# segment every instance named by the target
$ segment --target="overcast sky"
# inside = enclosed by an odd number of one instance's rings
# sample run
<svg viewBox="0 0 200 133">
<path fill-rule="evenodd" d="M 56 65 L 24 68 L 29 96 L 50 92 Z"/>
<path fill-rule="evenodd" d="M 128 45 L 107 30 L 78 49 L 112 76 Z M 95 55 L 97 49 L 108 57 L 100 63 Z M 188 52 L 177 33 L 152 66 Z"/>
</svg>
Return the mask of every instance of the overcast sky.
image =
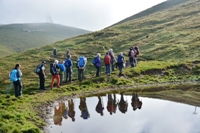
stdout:
<svg viewBox="0 0 200 133">
<path fill-rule="evenodd" d="M 47 15 L 52 17 L 53 23 L 61 24 L 63 25 L 76 27 L 80 28 L 94 31 L 102 29 L 115 23 L 123 19 L 133 15 L 141 11 L 165 1 L 166 0 L 0 0 L 0 24 L 23 23 L 35 23 L 46 22 Z"/>
</svg>

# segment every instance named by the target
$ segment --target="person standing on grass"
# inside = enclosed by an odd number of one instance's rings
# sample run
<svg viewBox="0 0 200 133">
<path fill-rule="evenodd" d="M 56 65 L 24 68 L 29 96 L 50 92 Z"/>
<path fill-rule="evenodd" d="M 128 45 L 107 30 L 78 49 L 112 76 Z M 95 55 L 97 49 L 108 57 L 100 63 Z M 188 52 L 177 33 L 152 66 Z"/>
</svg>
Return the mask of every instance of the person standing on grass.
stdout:
<svg viewBox="0 0 200 133">
<path fill-rule="evenodd" d="M 109 55 L 109 53 L 107 52 L 104 58 L 104 61 L 106 69 L 106 74 L 110 76 L 111 72 L 110 70 L 111 58 Z"/>
<path fill-rule="evenodd" d="M 117 58 L 117 62 L 119 69 L 119 76 L 122 76 L 122 72 L 123 64 L 125 61 L 124 57 L 122 52 L 121 51 Z"/>
<path fill-rule="evenodd" d="M 55 60 L 53 64 L 51 65 L 50 66 L 50 71 L 52 75 L 51 89 L 53 88 L 54 82 L 55 77 L 57 80 L 57 87 L 60 88 L 60 80 L 59 71 L 58 60 Z"/>
<path fill-rule="evenodd" d="M 139 50 L 138 46 L 136 46 L 133 48 L 135 52 L 135 67 L 138 63 L 137 58 L 140 54 L 140 50 Z"/>
<path fill-rule="evenodd" d="M 134 51 L 133 47 L 131 47 L 129 53 L 128 52 L 129 60 L 129 65 L 130 63 L 131 67 L 135 67 L 136 66 L 135 57 L 136 59 L 135 54 L 135 49 Z"/>
<path fill-rule="evenodd" d="M 40 71 L 38 75 L 39 75 L 40 83 L 40 90 L 46 90 L 45 87 L 45 77 L 46 79 L 45 69 L 46 61 L 42 61 L 41 65 L 40 66 Z"/>
<path fill-rule="evenodd" d="M 71 83 L 72 79 L 72 69 L 73 63 L 71 59 L 71 55 L 68 55 L 66 60 L 64 64 L 65 64 L 66 70 L 66 84 L 67 82 Z"/>
<path fill-rule="evenodd" d="M 68 57 L 70 55 L 70 51 L 67 49 L 66 53 L 66 57 Z"/>
<path fill-rule="evenodd" d="M 101 60 L 100 58 L 101 54 L 99 53 L 97 53 L 97 55 L 93 60 L 93 64 L 95 65 L 96 69 L 96 77 L 99 77 L 100 76 L 100 72 Z"/>
<path fill-rule="evenodd" d="M 11 71 L 10 76 L 10 80 L 13 82 L 15 91 L 15 97 L 21 97 L 22 95 L 22 83 L 21 79 L 22 73 L 20 69 L 21 65 L 20 64 L 16 64 L 14 69 Z"/>
<path fill-rule="evenodd" d="M 57 56 L 57 50 L 54 46 L 53 53 L 55 59 Z"/>
<path fill-rule="evenodd" d="M 65 61 L 61 61 L 58 65 L 60 69 L 59 73 L 60 79 L 60 85 L 64 84 L 63 83 L 63 80 L 64 74 L 66 71 L 66 70 L 64 65 Z"/>
<path fill-rule="evenodd" d="M 114 71 L 115 58 L 114 54 L 113 49 L 110 49 L 109 51 L 109 55 L 111 58 L 111 65 L 110 63 L 111 67 L 111 70 Z"/>
<path fill-rule="evenodd" d="M 86 68 L 87 58 L 83 57 L 85 56 L 80 56 L 80 57 L 77 62 L 78 70 L 78 77 L 79 81 L 82 81 L 85 77 L 84 73 Z"/>
</svg>

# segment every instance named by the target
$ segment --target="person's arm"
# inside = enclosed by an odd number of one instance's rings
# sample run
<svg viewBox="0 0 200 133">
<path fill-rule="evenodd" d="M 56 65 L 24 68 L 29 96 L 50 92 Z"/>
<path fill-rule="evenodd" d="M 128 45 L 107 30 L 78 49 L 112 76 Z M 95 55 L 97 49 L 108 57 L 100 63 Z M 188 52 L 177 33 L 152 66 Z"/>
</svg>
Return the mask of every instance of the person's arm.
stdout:
<svg viewBox="0 0 200 133">
<path fill-rule="evenodd" d="M 44 70 L 44 65 L 42 68 L 42 73 L 46 79 L 46 76 Z"/>
</svg>

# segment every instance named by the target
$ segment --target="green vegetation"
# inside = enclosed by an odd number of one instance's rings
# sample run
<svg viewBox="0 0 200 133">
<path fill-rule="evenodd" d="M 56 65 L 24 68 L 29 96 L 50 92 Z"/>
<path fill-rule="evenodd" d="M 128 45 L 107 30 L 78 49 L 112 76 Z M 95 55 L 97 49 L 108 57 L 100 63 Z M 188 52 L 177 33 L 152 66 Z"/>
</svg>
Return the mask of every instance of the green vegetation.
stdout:
<svg viewBox="0 0 200 133">
<path fill-rule="evenodd" d="M 72 95 L 79 96 L 79 94 L 92 94 L 112 90 L 124 89 L 125 90 L 132 89 L 142 95 L 177 101 L 200 106 L 199 93 L 199 86 L 186 86 L 186 84 L 199 84 L 200 78 L 200 73 L 199 32 L 200 25 L 199 14 L 200 1 L 192 0 L 182 4 L 150 15 L 126 22 L 104 30 L 60 41 L 53 44 L 1 58 L 0 67 L 0 94 L 0 132 L 39 132 L 45 124 L 45 120 L 46 111 L 41 109 L 46 109 L 45 105 L 49 105 L 52 100 Z M 74 63 L 74 83 L 65 85 L 60 88 L 56 88 L 44 92 L 38 90 L 39 86 L 39 80 L 37 75 L 33 72 L 37 65 L 43 60 L 47 61 L 46 71 L 48 74 L 46 85 L 49 86 L 51 77 L 49 73 L 49 64 L 54 61 L 52 54 L 53 47 L 58 48 L 58 60 L 65 60 L 65 49 L 69 49 L 72 55 L 72 59 L 75 63 L 77 59 L 81 54 L 88 58 L 88 62 L 86 70 L 86 75 L 87 79 L 80 83 L 76 80 L 77 75 L 77 71 Z M 128 53 L 128 49 L 135 44 L 139 45 L 141 52 L 139 59 L 140 61 L 136 68 L 127 68 L 123 70 L 124 76 L 118 77 L 118 71 L 114 71 L 111 76 L 107 77 L 104 73 L 104 67 L 102 68 L 101 77 L 94 78 L 95 70 L 91 62 L 92 58 L 99 52 L 103 55 L 102 58 L 109 48 L 113 48 L 116 55 L 120 52 Z M 13 90 L 11 90 L 10 95 L 5 95 L 4 92 L 10 82 L 7 76 L 16 63 L 20 63 L 23 74 L 23 98 L 15 98 L 13 95 Z M 172 85 L 184 84 L 180 88 Z"/>
<path fill-rule="evenodd" d="M 46 23 L 34 23 L 30 24 L 19 24 L 1 25 L 0 28 L 0 49 L 1 49 L 0 53 L 0 57 L 3 57 L 13 53 L 18 52 L 24 51 L 28 49 L 33 48 L 44 46 L 55 42 L 59 40 L 61 40 L 90 32 L 90 31 L 85 30 L 66 26 L 56 24 Z"/>
</svg>

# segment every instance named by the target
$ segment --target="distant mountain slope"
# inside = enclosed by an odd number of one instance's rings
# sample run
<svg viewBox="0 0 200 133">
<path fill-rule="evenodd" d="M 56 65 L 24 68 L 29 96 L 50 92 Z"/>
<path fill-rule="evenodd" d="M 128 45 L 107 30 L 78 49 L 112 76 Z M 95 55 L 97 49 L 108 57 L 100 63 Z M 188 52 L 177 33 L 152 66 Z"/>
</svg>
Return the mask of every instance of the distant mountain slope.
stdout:
<svg viewBox="0 0 200 133">
<path fill-rule="evenodd" d="M 0 57 L 5 56 L 11 53 L 23 51 L 28 49 L 42 46 L 53 43 L 59 40 L 63 40 L 64 39 L 69 38 L 83 34 L 89 33 L 90 31 L 85 30 L 61 25 L 48 23 L 33 23 L 31 24 L 19 24 L 1 25 L 0 28 L 0 47 L 3 48 L 3 53 L 0 53 Z"/>
<path fill-rule="evenodd" d="M 164 2 L 150 8 L 139 13 L 129 17 L 110 26 L 108 27 L 110 27 L 121 24 L 128 21 L 142 17 L 152 14 L 156 12 L 158 12 L 172 7 L 188 1 L 190 0 L 168 0 Z"/>
</svg>

